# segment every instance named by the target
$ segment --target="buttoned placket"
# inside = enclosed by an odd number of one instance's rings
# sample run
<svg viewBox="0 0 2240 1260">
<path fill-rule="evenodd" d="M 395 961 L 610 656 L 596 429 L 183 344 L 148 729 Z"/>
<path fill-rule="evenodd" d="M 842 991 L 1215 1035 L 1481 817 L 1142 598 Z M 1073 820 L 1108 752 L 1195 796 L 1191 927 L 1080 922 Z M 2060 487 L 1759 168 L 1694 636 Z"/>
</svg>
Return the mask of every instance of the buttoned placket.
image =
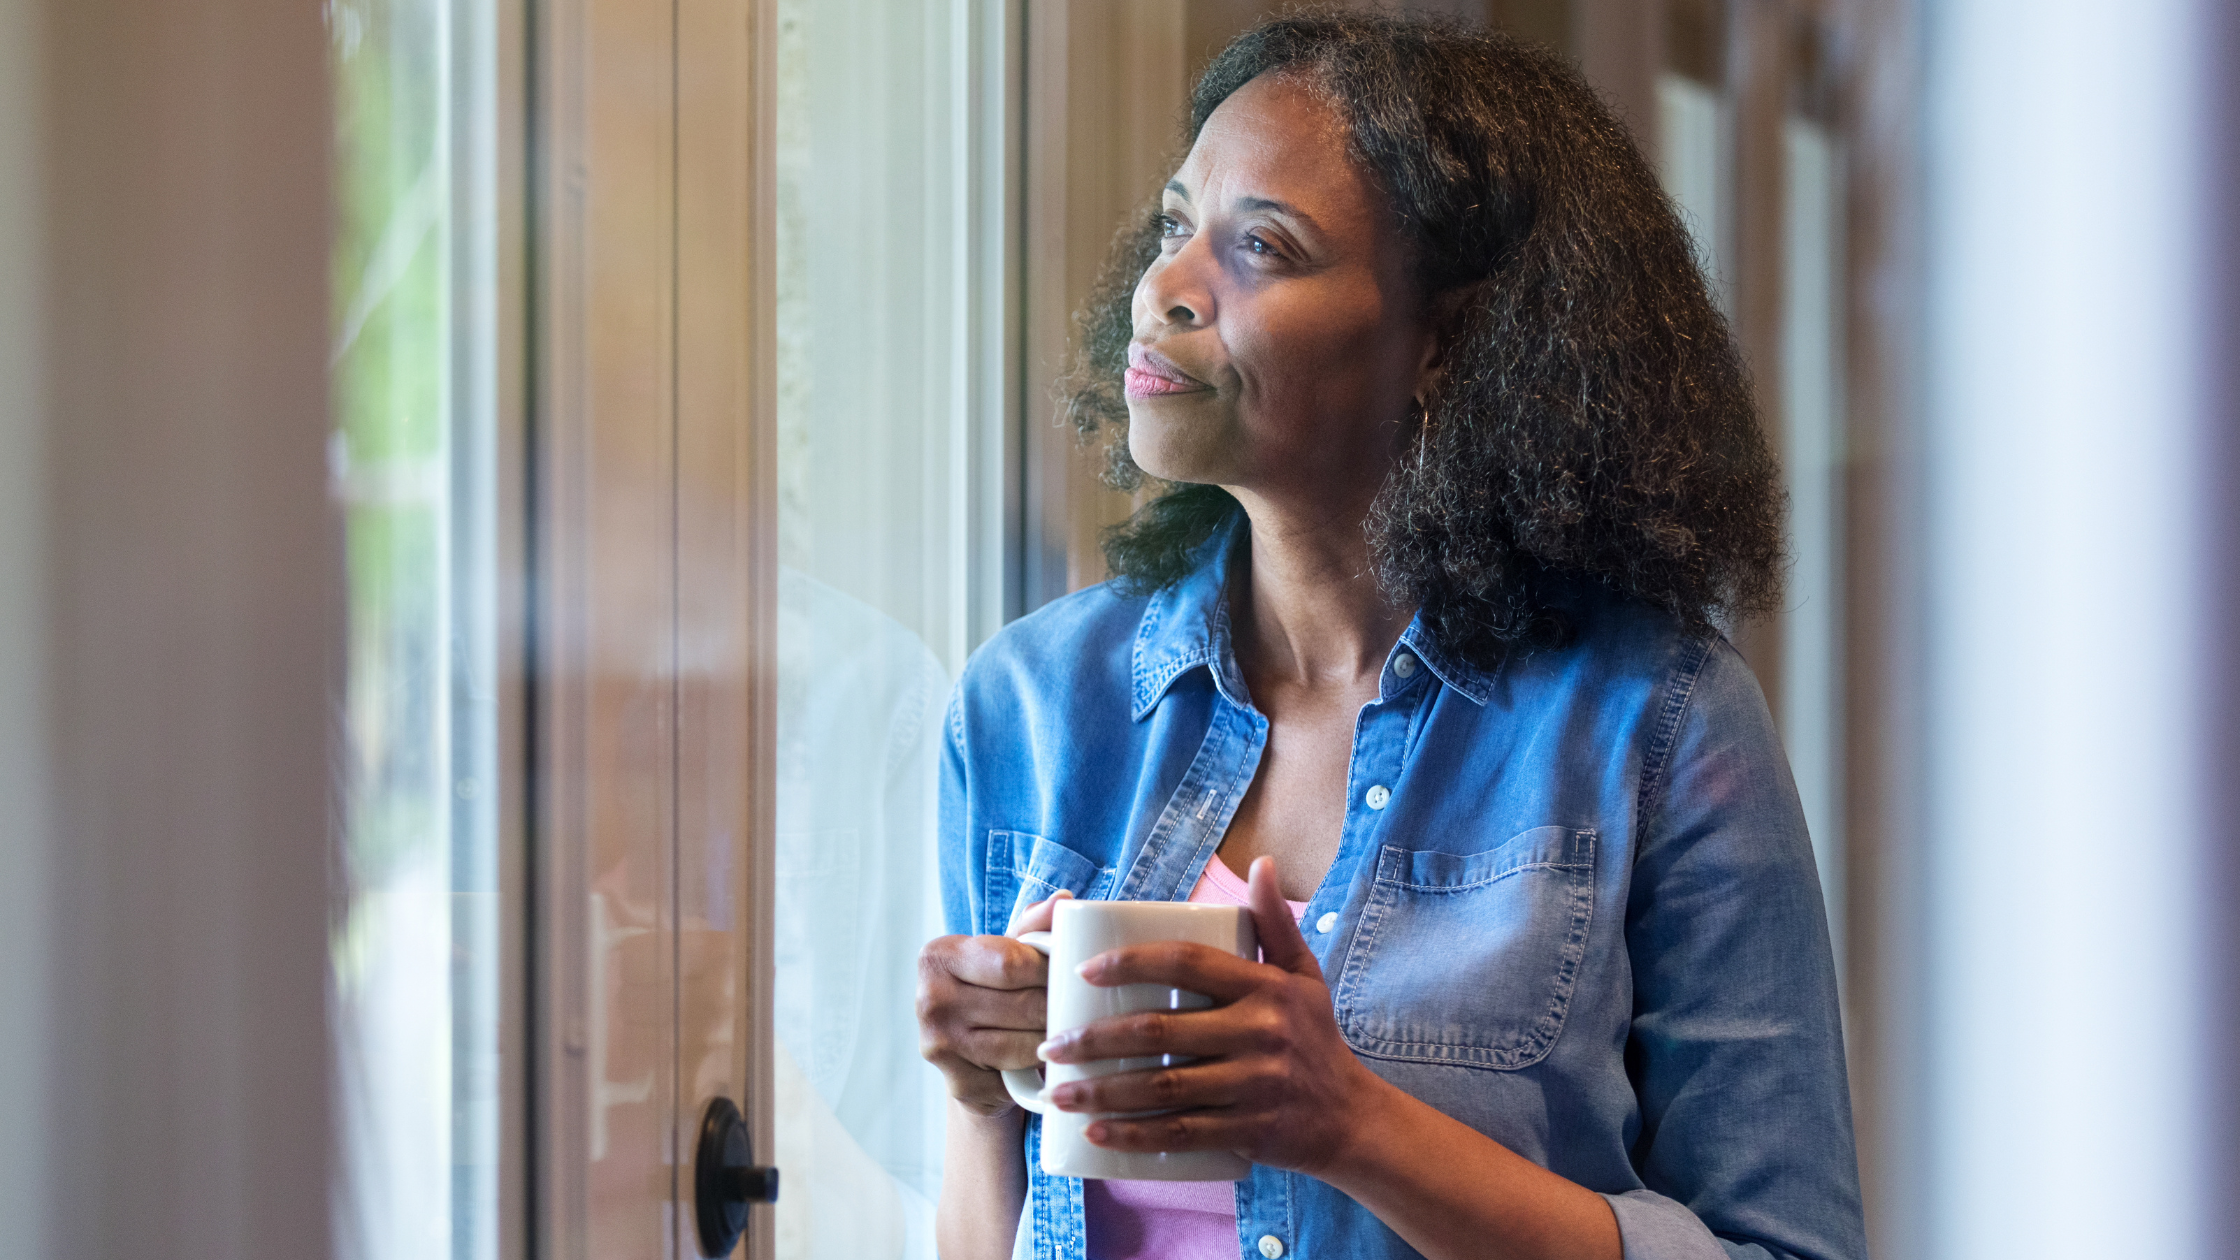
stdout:
<svg viewBox="0 0 2240 1260">
<path fill-rule="evenodd" d="M 1358 713 L 1348 773 L 1348 801 L 1337 855 L 1302 916 L 1307 942 L 1327 976 L 1334 974 L 1338 952 L 1351 927 L 1347 904 L 1360 869 L 1374 867 L 1373 857 L 1402 772 L 1412 733 L 1430 691 L 1415 656 L 1403 646 L 1394 650 L 1380 680 L 1380 695 Z M 1313 1238 L 1301 1236 L 1297 1215 L 1296 1174 L 1255 1165 L 1248 1180 L 1238 1183 L 1238 1229 L 1242 1255 L 1308 1260 L 1314 1255 Z"/>
</svg>

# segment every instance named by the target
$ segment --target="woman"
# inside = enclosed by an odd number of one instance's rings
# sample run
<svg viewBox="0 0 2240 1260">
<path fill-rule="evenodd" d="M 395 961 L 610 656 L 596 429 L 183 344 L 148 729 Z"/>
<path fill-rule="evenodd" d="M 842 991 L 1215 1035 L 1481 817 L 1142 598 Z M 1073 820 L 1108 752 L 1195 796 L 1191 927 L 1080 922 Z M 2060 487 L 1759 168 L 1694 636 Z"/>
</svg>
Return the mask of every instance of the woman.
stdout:
<svg viewBox="0 0 2240 1260">
<path fill-rule="evenodd" d="M 1672 210 L 1623 132 L 1569 68 L 1514 41 L 1417 21 L 1326 13 L 1269 22 L 1229 46 L 1194 91 L 1188 152 L 1150 229 L 1128 240 L 1089 325 L 1089 367 L 1074 409 L 1085 428 L 1114 427 L 1116 479 L 1166 485 L 1108 544 L 1116 581 L 1057 602 L 999 633 L 969 665 L 950 710 L 942 811 L 947 936 L 923 951 L 919 1008 L 925 1047 L 953 1094 L 940 1230 L 945 1257 L 1153 1256 L 1850 1257 L 1865 1251 L 1831 956 L 1802 814 L 1762 696 L 1714 621 L 1764 609 L 1777 583 L 1781 500 L 1737 358 Z M 1195 949 L 1116 950 L 1087 965 L 1092 983 L 1164 983 L 1213 995 L 1215 1010 L 1110 1020 L 1042 1046 L 1044 962 L 1006 934 L 1046 926 L 1053 896 L 1220 900 L 1243 871 L 1263 947 L 1260 964 Z M 1030 1158 L 1037 1132 L 1003 1092 L 999 1068 L 1152 1053 L 1197 1056 L 1186 1066 L 1085 1081 L 1054 1093 L 1072 1111 L 1163 1114 L 1094 1124 L 1090 1139 L 1117 1149 L 1233 1148 L 1256 1163 L 1247 1181 L 1181 1188 L 1047 1178 Z"/>
</svg>

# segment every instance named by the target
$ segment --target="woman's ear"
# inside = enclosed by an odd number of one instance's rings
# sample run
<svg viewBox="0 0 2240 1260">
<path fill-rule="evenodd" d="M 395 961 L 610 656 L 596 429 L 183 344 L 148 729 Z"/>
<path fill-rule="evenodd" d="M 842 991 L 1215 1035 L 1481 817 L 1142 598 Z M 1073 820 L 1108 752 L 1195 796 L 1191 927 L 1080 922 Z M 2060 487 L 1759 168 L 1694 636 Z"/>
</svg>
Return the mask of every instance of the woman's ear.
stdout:
<svg viewBox="0 0 2240 1260">
<path fill-rule="evenodd" d="M 1413 392 L 1413 400 L 1419 408 L 1425 408 L 1434 392 L 1444 368 L 1448 350 L 1458 332 L 1461 312 L 1476 291 L 1476 286 L 1461 286 L 1432 296 L 1427 303 L 1425 327 L 1426 335 Z"/>
</svg>

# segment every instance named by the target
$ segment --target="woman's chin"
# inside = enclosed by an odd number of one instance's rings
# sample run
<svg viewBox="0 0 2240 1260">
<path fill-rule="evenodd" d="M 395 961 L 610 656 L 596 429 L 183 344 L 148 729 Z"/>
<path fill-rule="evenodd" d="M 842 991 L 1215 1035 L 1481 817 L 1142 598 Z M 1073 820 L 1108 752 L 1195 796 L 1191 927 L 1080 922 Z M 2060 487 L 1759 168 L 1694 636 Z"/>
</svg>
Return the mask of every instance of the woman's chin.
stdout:
<svg viewBox="0 0 2240 1260">
<path fill-rule="evenodd" d="M 1209 432 L 1213 425 L 1176 423 L 1182 418 L 1169 414 L 1158 414 L 1167 409 L 1140 405 L 1138 400 L 1130 399 L 1129 451 L 1134 461 L 1148 476 L 1173 483 L 1223 483 L 1234 462 L 1231 452 Z"/>
<path fill-rule="evenodd" d="M 1131 453 L 1137 464 L 1147 476 L 1165 482 L 1179 484 L 1217 484 L 1225 480 L 1216 461 L 1203 458 L 1178 457 L 1166 452 L 1148 454 L 1139 452 L 1131 445 Z"/>
</svg>

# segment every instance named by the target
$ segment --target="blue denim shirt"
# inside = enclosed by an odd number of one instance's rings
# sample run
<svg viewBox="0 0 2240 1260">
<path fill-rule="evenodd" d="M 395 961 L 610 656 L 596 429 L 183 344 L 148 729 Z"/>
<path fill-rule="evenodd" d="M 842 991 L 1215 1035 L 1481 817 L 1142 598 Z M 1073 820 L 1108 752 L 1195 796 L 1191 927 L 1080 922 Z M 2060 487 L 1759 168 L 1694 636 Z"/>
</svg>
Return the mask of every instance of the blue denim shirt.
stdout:
<svg viewBox="0 0 2240 1260">
<path fill-rule="evenodd" d="M 1755 678 L 1724 639 L 1686 636 L 1669 616 L 1604 594 L 1578 596 L 1573 641 L 1485 672 L 1442 650 L 1420 619 L 1402 634 L 1356 724 L 1341 845 L 1302 922 L 1331 987 L 1337 1022 L 1355 1053 L 1386 1080 L 1529 1159 L 1609 1198 L 1629 1260 L 1865 1256 L 1864 1233 L 1832 957 L 1814 862 L 1793 782 Z M 942 892 L 949 931 L 1000 934 L 1018 908 L 1065 888 L 1081 898 L 1183 899 L 1194 885 L 1253 779 L 1270 723 L 1252 704 L 1233 653 L 1224 595 L 1227 546 L 1214 546 L 1195 577 L 1146 599 L 1099 586 L 1058 601 L 1005 628 L 971 659 L 950 706 L 940 807 Z M 1240 1256 L 1351 1260 L 1418 1255 L 1368 1210 L 1311 1176 L 1258 1167 L 1235 1188 Z M 1081 1181 L 1041 1173 L 1032 1117 L 1026 1135 L 1032 1253 L 1041 1260 L 1087 1258 Z"/>
</svg>

